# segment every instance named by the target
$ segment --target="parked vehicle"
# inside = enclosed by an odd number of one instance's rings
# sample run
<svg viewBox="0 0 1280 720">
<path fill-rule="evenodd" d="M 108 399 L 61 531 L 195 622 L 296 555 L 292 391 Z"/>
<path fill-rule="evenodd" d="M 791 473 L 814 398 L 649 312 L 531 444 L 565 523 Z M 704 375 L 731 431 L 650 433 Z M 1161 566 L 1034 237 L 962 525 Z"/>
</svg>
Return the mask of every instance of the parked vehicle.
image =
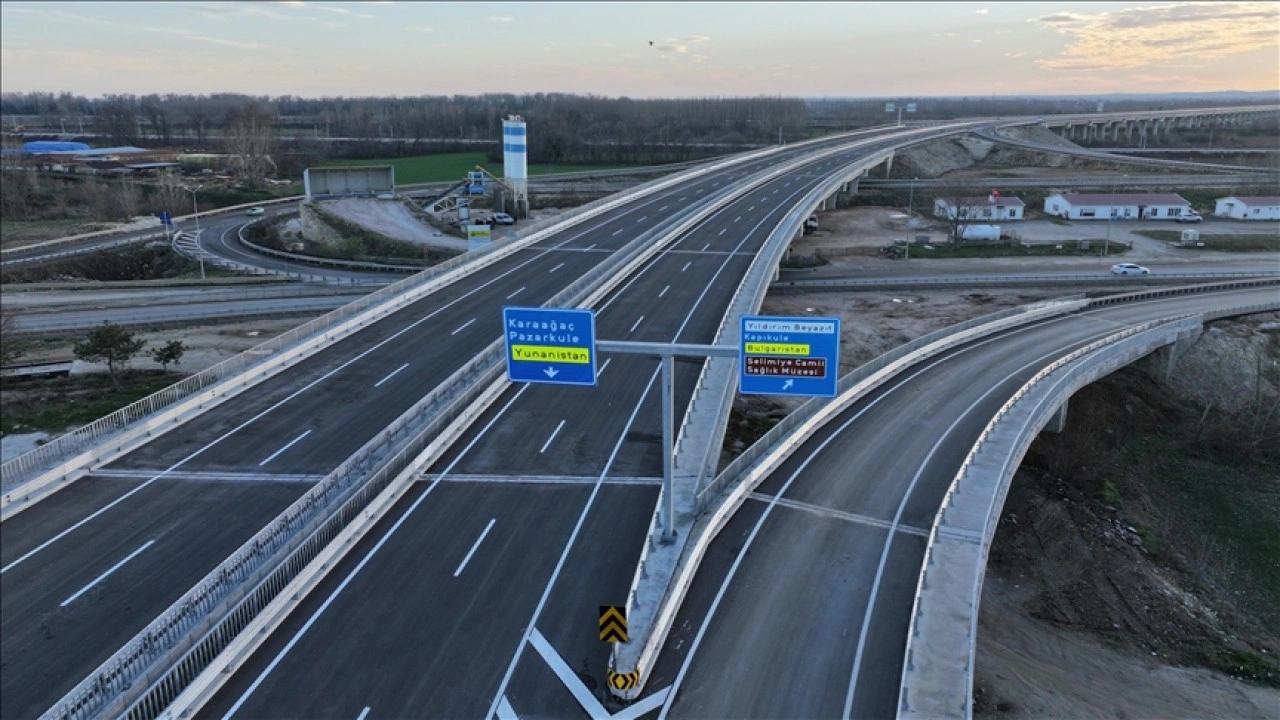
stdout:
<svg viewBox="0 0 1280 720">
<path fill-rule="evenodd" d="M 512 225 L 515 223 L 515 219 L 508 214 L 500 212 L 495 212 L 492 216 L 493 222 L 500 225 Z"/>
<path fill-rule="evenodd" d="M 1198 223 L 1202 221 L 1202 216 L 1193 211 L 1191 212 L 1185 213 L 1175 218 L 1177 222 L 1184 223 Z"/>
<path fill-rule="evenodd" d="M 265 214 L 265 209 L 262 207 L 255 207 L 249 208 L 246 212 L 246 216 L 254 217 L 257 216 L 261 216 Z"/>
<path fill-rule="evenodd" d="M 1114 275 L 1123 276 L 1136 275 L 1145 276 L 1150 274 L 1149 268 L 1131 263 L 1119 263 L 1112 266 L 1111 271 Z"/>
</svg>

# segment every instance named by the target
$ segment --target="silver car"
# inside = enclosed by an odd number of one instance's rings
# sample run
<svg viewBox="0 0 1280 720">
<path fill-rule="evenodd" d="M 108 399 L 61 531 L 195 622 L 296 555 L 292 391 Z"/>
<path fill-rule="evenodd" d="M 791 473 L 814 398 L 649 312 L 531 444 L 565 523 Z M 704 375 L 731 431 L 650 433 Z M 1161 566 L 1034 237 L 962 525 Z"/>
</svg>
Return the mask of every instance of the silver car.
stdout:
<svg viewBox="0 0 1280 720">
<path fill-rule="evenodd" d="M 1132 263 L 1119 263 L 1111 266 L 1111 272 L 1115 275 L 1121 276 L 1136 275 L 1145 276 L 1151 274 L 1148 268 Z"/>
</svg>

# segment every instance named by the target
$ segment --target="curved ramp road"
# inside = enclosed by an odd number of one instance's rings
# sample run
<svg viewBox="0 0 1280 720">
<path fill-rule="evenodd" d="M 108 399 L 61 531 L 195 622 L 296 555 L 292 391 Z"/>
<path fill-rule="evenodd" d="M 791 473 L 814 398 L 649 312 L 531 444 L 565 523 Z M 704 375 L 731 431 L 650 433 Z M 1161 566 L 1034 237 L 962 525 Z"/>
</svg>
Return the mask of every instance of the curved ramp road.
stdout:
<svg viewBox="0 0 1280 720">
<path fill-rule="evenodd" d="M 763 483 L 712 544 L 647 688 L 670 689 L 661 717 L 894 717 L 910 612 L 928 533 L 946 490 L 979 433 L 999 407 L 1039 369 L 1076 348 L 1144 320 L 1276 299 L 1274 287 L 1174 297 L 1103 307 L 1048 320 L 973 342 L 920 364 L 858 402 L 817 431 Z"/>
<path fill-rule="evenodd" d="M 556 234 L 433 293 L 163 435 L 0 525 L 0 629 L 5 639 L 0 651 L 0 715 L 22 717 L 42 713 L 276 514 L 500 334 L 500 309 L 503 304 L 540 305 L 618 248 L 734 182 L 814 148 L 796 148 L 674 185 Z M 767 213 L 764 201 L 722 209 L 714 238 L 662 255 L 663 270 L 646 273 L 679 290 L 684 303 L 726 259 L 745 263 L 745 254 L 732 252 L 751 220 Z M 820 168 L 801 169 L 790 182 L 803 183 L 832 170 L 831 160 Z M 510 524 L 497 520 L 485 547 L 496 547 Z M 461 519 L 471 511 L 465 498 L 447 513 Z M 469 576 L 486 549 L 482 546 L 463 577 Z M 638 305 L 656 305 L 657 288 Z M 519 457 L 512 448 L 498 447 L 491 452 Z M 844 156 L 859 157 L 865 150 L 850 150 Z M 646 518 L 651 501 L 638 505 Z M 888 137 L 893 133 L 877 132 L 862 137 Z M 461 558 L 449 557 L 451 573 Z M 581 430 L 565 429 L 565 440 Z M 633 553 L 619 567 L 634 563 Z M 86 587 L 71 603 L 63 602 Z"/>
<path fill-rule="evenodd" d="M 475 717 L 498 712 L 503 703 L 528 716 L 561 716 L 576 706 L 573 692 L 556 671 L 567 666 L 603 692 L 596 678 L 605 666 L 609 648 L 595 637 L 599 605 L 624 603 L 657 496 L 662 459 L 657 359 L 601 353 L 597 387 L 511 386 L 434 467 L 342 561 L 205 708 L 206 716 L 266 717 L 321 714 L 356 715 L 369 706 L 373 717 L 439 716 Z M 614 340 L 710 343 L 752 257 L 792 205 L 830 173 L 868 152 L 865 148 L 803 168 L 761 186 L 694 228 L 611 294 L 597 309 L 596 337 Z M 675 412 L 684 412 L 702 362 L 677 362 Z"/>
</svg>

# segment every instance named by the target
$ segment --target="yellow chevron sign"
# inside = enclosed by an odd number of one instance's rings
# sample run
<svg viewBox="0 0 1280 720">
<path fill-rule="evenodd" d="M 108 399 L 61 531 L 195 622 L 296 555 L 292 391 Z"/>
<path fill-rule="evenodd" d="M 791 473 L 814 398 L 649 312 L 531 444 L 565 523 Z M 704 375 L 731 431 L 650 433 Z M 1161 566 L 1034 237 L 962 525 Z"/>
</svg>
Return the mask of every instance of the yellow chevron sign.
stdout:
<svg viewBox="0 0 1280 720">
<path fill-rule="evenodd" d="M 611 687 L 618 690 L 626 690 L 634 688 L 638 685 L 640 677 L 639 671 L 635 671 L 630 673 L 618 673 L 608 670 L 608 682 Z"/>
<path fill-rule="evenodd" d="M 599 625 L 599 637 L 601 641 L 628 643 L 627 622 L 624 607 L 616 606 L 600 606 Z"/>
</svg>

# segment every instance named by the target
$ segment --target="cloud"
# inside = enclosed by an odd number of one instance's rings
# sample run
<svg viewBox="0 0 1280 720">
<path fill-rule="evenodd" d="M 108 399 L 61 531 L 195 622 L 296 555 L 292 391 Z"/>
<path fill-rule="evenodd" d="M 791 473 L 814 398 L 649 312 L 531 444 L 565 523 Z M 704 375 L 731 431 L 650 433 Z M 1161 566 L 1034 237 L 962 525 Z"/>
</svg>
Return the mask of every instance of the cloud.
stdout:
<svg viewBox="0 0 1280 720">
<path fill-rule="evenodd" d="M 985 15 L 989 14 L 989 9 L 985 8 L 980 8 L 982 9 L 977 9 L 975 12 L 980 15 Z"/>
<path fill-rule="evenodd" d="M 1025 53 L 1004 53 L 1004 57 L 1011 59 L 1015 59 L 1023 57 Z"/>
<path fill-rule="evenodd" d="M 410 26 L 406 29 L 416 32 L 426 34 L 434 33 L 434 28 L 425 26 Z"/>
<path fill-rule="evenodd" d="M 979 38 L 972 39 L 972 43 L 979 44 L 983 42 L 983 40 Z"/>
<path fill-rule="evenodd" d="M 181 36 L 184 42 L 200 42 L 227 46 L 248 50 L 268 49 L 266 45 L 233 39 L 221 38 L 191 29 L 171 26 L 156 26 L 127 24 L 101 18 L 76 14 L 57 9 L 30 10 L 27 14 L 41 15 L 123 31 L 138 31 L 168 36 Z"/>
<path fill-rule="evenodd" d="M 189 11 L 208 17 L 248 16 L 263 17 L 276 20 L 289 20 L 289 17 L 257 5 L 249 3 L 217 3 L 195 2 L 184 2 L 177 5 Z M 292 7 L 303 7 L 305 3 L 292 3 Z"/>
<path fill-rule="evenodd" d="M 509 23 L 513 22 L 514 18 L 507 16 L 488 16 L 487 19 L 489 22 L 500 23 Z"/>
<path fill-rule="evenodd" d="M 654 48 L 664 53 L 687 54 L 690 45 L 706 42 L 712 39 L 708 36 L 704 35 L 693 35 L 675 39 L 666 39 L 655 45 Z"/>
<path fill-rule="evenodd" d="M 1036 61 L 1039 67 L 1052 71 L 1133 68 L 1164 64 L 1171 60 L 1201 60 L 1222 57 L 1280 45 L 1280 36 L 1275 29 L 1280 20 L 1280 5 L 1268 3 L 1214 3 L 1180 3 L 1127 8 L 1115 11 L 1090 14 L 1060 12 L 1032 19 L 1068 37 L 1068 43 L 1057 56 Z"/>
</svg>

